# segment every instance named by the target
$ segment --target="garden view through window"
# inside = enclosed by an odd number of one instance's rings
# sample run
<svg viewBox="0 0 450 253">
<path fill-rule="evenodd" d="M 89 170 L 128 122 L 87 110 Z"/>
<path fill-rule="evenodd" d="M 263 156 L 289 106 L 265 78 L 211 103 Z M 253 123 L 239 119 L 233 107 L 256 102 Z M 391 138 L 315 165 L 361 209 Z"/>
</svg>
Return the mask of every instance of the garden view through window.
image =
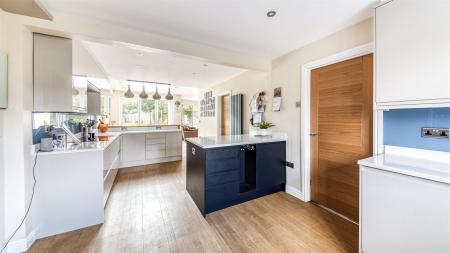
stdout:
<svg viewBox="0 0 450 253">
<path fill-rule="evenodd" d="M 130 126 L 137 125 L 167 125 L 169 122 L 169 101 L 164 100 L 141 99 L 137 96 L 133 98 L 129 98 L 121 97 L 121 117 L 122 125 L 126 125 Z"/>
</svg>

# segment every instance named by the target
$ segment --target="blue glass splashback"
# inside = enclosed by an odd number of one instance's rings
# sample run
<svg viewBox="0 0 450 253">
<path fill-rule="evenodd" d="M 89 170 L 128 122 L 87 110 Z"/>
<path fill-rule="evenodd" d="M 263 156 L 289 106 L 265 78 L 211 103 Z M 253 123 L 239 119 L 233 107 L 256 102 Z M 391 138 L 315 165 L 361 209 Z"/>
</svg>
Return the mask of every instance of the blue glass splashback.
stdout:
<svg viewBox="0 0 450 253">
<path fill-rule="evenodd" d="M 414 148 L 450 152 L 450 139 L 441 139 L 421 138 L 421 127 L 431 127 L 450 128 L 450 108 L 430 108 L 428 109 L 402 109 L 392 110 L 384 112 L 384 141 L 385 145 L 389 145 Z"/>
</svg>

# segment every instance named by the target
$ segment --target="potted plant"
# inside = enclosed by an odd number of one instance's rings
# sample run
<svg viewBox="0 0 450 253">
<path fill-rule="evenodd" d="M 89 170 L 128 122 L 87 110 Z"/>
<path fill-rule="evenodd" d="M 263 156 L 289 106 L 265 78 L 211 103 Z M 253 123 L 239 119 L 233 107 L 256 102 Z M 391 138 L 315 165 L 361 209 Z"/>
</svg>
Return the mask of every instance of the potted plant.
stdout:
<svg viewBox="0 0 450 253">
<path fill-rule="evenodd" d="M 268 136 L 272 135 L 271 131 L 268 129 L 271 127 L 275 126 L 275 125 L 266 121 L 262 121 L 259 125 L 260 131 L 260 135 L 263 136 Z"/>
</svg>

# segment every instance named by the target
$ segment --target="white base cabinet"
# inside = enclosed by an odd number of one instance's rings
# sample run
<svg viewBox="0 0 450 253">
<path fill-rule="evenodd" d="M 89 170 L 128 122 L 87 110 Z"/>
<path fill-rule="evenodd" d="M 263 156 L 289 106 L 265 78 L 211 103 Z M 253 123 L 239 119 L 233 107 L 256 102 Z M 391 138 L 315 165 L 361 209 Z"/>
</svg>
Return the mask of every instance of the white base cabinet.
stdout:
<svg viewBox="0 0 450 253">
<path fill-rule="evenodd" d="M 182 136 L 181 131 L 172 131 L 170 132 L 127 133 L 122 134 L 122 147 L 120 167 L 127 167 L 173 161 L 181 160 L 182 152 Z"/>
<path fill-rule="evenodd" d="M 447 184 L 368 167 L 361 166 L 360 171 L 360 252 L 369 253 L 421 253 L 425 252 L 442 253 L 450 253 L 450 185 Z"/>
</svg>

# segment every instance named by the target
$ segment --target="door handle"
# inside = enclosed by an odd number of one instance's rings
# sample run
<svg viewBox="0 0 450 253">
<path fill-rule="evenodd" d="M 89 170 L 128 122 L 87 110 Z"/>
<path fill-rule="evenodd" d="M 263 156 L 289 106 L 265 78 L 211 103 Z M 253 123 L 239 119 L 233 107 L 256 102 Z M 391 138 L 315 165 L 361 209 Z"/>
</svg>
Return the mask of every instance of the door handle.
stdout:
<svg viewBox="0 0 450 253">
<path fill-rule="evenodd" d="M 310 133 L 310 136 L 318 136 L 320 134 L 316 133 Z"/>
</svg>

